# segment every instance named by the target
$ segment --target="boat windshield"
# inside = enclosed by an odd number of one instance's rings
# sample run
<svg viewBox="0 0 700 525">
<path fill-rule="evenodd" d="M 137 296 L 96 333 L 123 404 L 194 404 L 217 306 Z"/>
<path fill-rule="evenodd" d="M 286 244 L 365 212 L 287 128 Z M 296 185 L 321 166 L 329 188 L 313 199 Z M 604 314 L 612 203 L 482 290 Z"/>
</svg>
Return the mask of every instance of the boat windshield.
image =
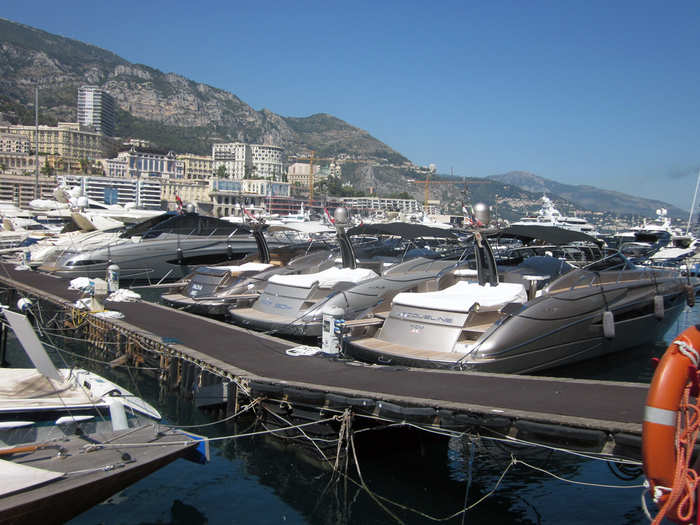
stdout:
<svg viewBox="0 0 700 525">
<path fill-rule="evenodd" d="M 616 253 L 586 266 L 582 269 L 594 272 L 616 270 L 627 270 L 637 268 L 634 264 L 620 253 Z"/>
<path fill-rule="evenodd" d="M 128 228 L 121 236 L 125 238 L 140 236 L 145 239 L 154 238 L 162 234 L 167 233 L 180 235 L 209 236 L 215 235 L 228 236 L 239 230 L 243 233 L 248 233 L 249 229 L 240 225 L 212 217 L 208 217 L 196 214 L 184 214 L 180 215 L 164 214 L 152 218 Z"/>
<path fill-rule="evenodd" d="M 624 285 L 636 281 L 656 281 L 664 277 L 666 270 L 657 270 L 638 267 L 621 254 L 617 253 L 589 265 L 583 268 L 577 269 L 553 281 L 547 288 L 548 293 L 555 293 L 576 288 L 593 287 L 598 287 L 606 285 Z"/>
</svg>

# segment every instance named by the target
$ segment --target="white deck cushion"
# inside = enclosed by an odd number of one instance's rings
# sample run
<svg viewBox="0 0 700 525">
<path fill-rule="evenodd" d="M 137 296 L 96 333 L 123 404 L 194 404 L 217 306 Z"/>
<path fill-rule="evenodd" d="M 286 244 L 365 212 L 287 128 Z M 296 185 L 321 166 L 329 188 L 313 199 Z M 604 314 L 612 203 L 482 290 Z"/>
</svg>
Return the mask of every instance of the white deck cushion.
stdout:
<svg viewBox="0 0 700 525">
<path fill-rule="evenodd" d="M 252 271 L 260 272 L 268 269 L 274 266 L 274 265 L 268 263 L 252 262 L 248 262 L 241 265 L 238 270 L 243 272 Z"/>
<path fill-rule="evenodd" d="M 223 269 L 227 270 L 232 273 L 240 272 L 255 271 L 260 272 L 272 267 L 272 264 L 252 262 L 248 262 L 241 265 L 223 266 L 212 266 L 211 269 Z"/>
<path fill-rule="evenodd" d="M 278 284 L 306 288 L 311 288 L 316 282 L 320 288 L 330 288 L 342 281 L 356 283 L 362 282 L 379 276 L 370 269 L 359 268 L 355 269 L 333 267 L 318 273 L 308 274 L 286 275 L 275 275 L 270 278 L 269 282 Z"/>
<path fill-rule="evenodd" d="M 526 288 L 520 283 L 501 283 L 492 288 L 489 284 L 481 286 L 477 283 L 461 281 L 441 291 L 418 293 L 411 293 L 407 292 L 396 294 L 392 304 L 413 307 L 467 313 L 475 303 L 479 304 L 481 310 L 498 310 L 509 303 L 525 303 L 527 299 Z"/>
</svg>

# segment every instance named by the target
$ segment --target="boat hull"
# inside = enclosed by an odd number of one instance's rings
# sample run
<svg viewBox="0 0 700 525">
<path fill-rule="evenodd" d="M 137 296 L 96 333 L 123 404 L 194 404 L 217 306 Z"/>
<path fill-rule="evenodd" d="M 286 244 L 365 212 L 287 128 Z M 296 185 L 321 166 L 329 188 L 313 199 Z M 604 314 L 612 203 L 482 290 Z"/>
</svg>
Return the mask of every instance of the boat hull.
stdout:
<svg viewBox="0 0 700 525">
<path fill-rule="evenodd" d="M 662 318 L 653 310 L 653 297 L 640 297 L 633 301 L 621 299 L 617 305 L 608 305 L 614 320 L 614 335 L 606 334 L 603 327 L 603 311 L 605 307 L 599 294 L 600 305 L 592 295 L 586 308 L 579 307 L 578 312 L 556 313 L 556 305 L 551 301 L 542 301 L 495 325 L 472 347 L 464 351 L 439 351 L 446 347 L 439 342 L 457 338 L 454 326 L 433 325 L 434 333 L 427 332 L 435 343 L 431 346 L 424 343 L 412 346 L 410 338 L 418 338 L 422 335 L 414 332 L 427 322 L 404 317 L 404 327 L 393 326 L 391 330 L 402 335 L 389 341 L 379 333 L 377 337 L 349 338 L 344 343 L 344 353 L 350 357 L 367 362 L 415 367 L 453 369 L 503 373 L 529 373 L 571 364 L 653 342 L 659 339 L 677 319 L 685 307 L 686 293 L 680 289 L 664 296 L 664 309 Z M 455 313 L 431 312 L 442 323 Z M 402 319 L 393 319 L 397 324 Z"/>
</svg>

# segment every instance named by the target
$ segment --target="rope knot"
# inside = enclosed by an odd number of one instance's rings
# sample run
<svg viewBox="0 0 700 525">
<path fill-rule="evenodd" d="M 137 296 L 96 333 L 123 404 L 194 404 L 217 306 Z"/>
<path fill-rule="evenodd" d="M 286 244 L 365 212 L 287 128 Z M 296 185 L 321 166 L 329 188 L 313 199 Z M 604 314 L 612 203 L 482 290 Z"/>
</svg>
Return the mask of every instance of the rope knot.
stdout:
<svg viewBox="0 0 700 525">
<path fill-rule="evenodd" d="M 684 341 L 677 340 L 673 342 L 677 347 L 680 353 L 689 359 L 695 368 L 697 368 L 700 361 L 700 356 L 697 350 L 690 344 Z"/>
</svg>

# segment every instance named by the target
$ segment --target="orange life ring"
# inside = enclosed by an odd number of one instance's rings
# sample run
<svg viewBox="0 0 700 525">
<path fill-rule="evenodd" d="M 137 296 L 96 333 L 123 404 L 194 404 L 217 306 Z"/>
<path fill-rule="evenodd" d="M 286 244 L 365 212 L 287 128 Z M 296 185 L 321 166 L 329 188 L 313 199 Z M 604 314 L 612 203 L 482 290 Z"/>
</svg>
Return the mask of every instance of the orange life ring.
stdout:
<svg viewBox="0 0 700 525">
<path fill-rule="evenodd" d="M 649 389 L 645 408 L 642 432 L 642 452 L 644 472 L 655 495 L 654 499 L 659 506 L 663 505 L 669 497 L 672 488 L 681 481 L 676 478 L 678 458 L 676 448 L 678 414 L 686 386 L 694 377 L 700 357 L 695 349 L 700 349 L 700 330 L 694 325 L 681 332 L 669 346 L 658 364 Z M 678 498 L 665 513 L 670 519 L 676 519 Z M 689 454 L 683 461 L 690 461 Z"/>
</svg>

